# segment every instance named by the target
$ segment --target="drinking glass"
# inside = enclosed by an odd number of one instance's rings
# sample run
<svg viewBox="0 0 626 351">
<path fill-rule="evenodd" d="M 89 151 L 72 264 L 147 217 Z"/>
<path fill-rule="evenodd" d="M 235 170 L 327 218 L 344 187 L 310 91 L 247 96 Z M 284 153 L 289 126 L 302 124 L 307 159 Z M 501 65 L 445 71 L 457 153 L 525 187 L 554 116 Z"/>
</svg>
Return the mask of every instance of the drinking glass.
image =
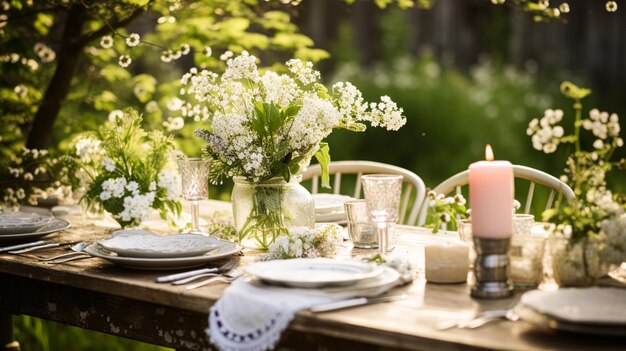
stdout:
<svg viewBox="0 0 626 351">
<path fill-rule="evenodd" d="M 177 161 L 179 170 L 182 180 L 182 191 L 183 197 L 191 203 L 192 228 L 191 233 L 202 233 L 199 227 L 199 201 L 204 200 L 208 198 L 208 179 L 210 168 L 211 160 L 202 158 L 184 158 Z"/>
<path fill-rule="evenodd" d="M 345 202 L 344 204 L 346 215 L 348 222 L 348 232 L 354 247 L 366 249 L 377 248 L 378 244 L 374 227 L 370 220 L 367 204 L 365 200 L 354 200 Z"/>
<path fill-rule="evenodd" d="M 361 176 L 366 201 L 371 221 L 375 224 L 380 253 L 385 254 L 388 250 L 393 248 L 390 244 L 390 227 L 394 225 L 398 219 L 398 214 L 403 175 L 376 174 L 366 175 Z"/>
</svg>

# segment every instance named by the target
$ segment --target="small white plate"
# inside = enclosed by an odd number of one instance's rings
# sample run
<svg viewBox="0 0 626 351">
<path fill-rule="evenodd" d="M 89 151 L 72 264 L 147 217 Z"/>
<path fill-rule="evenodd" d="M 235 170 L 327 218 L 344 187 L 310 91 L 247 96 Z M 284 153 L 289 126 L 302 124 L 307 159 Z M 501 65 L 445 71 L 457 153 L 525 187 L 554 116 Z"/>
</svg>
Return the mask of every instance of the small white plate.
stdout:
<svg viewBox="0 0 626 351">
<path fill-rule="evenodd" d="M 144 231 L 118 231 L 111 237 L 97 241 L 100 246 L 109 251 L 116 253 L 120 256 L 142 258 L 168 258 L 197 256 L 202 255 L 211 250 L 216 249 L 219 243 L 219 239 L 199 234 L 186 233 L 180 234 L 162 236 Z"/>
<path fill-rule="evenodd" d="M 245 268 L 246 272 L 266 283 L 295 287 L 308 288 L 317 288 L 331 286 L 344 286 L 354 284 L 360 281 L 377 276 L 383 272 L 383 268 L 371 263 L 342 260 L 338 260 L 319 258 L 314 259 L 298 259 L 278 260 L 263 262 L 258 262 Z"/>
<path fill-rule="evenodd" d="M 607 288 L 594 287 L 590 288 L 562 288 L 555 291 L 545 291 L 535 290 L 525 293 L 519 303 L 540 313 L 556 319 L 572 323 L 619 325 L 626 327 L 626 290 L 618 288 Z"/>
<path fill-rule="evenodd" d="M 86 247 L 84 251 L 93 256 L 98 257 L 120 266 L 133 269 L 150 270 L 170 270 L 190 268 L 200 266 L 209 262 L 225 258 L 241 251 L 242 247 L 232 242 L 219 239 L 218 248 L 203 255 L 189 257 L 167 258 L 146 258 L 126 257 L 120 256 L 105 249 L 96 244 L 92 244 Z"/>
<path fill-rule="evenodd" d="M 16 234 L 31 233 L 48 224 L 49 224 L 53 217 L 49 216 L 43 216 L 40 214 L 34 213 L 17 211 L 19 212 L 8 212 L 0 213 L 0 234 Z"/>
<path fill-rule="evenodd" d="M 316 214 L 323 214 L 344 213 L 344 202 L 354 200 L 354 198 L 345 195 L 335 194 L 327 194 L 323 193 L 321 194 L 313 194 L 314 201 Z"/>
<path fill-rule="evenodd" d="M 56 218 L 52 218 L 50 222 L 43 226 L 38 229 L 28 233 L 10 234 L 0 234 L 0 243 L 9 242 L 21 242 L 32 241 L 53 233 L 66 229 L 70 227 L 70 223 L 64 219 Z"/>
</svg>

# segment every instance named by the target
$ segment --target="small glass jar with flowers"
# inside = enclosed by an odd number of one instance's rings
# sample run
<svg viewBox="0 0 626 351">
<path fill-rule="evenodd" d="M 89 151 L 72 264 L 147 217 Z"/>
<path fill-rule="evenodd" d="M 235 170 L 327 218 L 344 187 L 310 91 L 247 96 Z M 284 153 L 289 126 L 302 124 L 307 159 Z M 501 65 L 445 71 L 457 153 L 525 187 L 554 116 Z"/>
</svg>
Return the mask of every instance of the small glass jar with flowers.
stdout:
<svg viewBox="0 0 626 351">
<path fill-rule="evenodd" d="M 576 193 L 576 201 L 543 212 L 543 220 L 550 223 L 548 228 L 551 233 L 550 250 L 552 257 L 552 267 L 555 279 L 560 286 L 585 286 L 594 285 L 599 278 L 607 274 L 611 266 L 621 264 L 626 258 L 626 199 L 623 194 L 615 193 L 610 190 L 606 175 L 609 171 L 626 169 L 626 160 L 612 160 L 616 150 L 622 147 L 624 142 L 620 134 L 619 116 L 614 113 L 602 112 L 595 108 L 590 110 L 587 117 L 583 117 L 582 99 L 591 93 L 590 89 L 580 88 L 568 81 L 561 84 L 561 92 L 573 101 L 574 116 L 572 134 L 566 134 L 566 130 L 561 124 L 564 120 L 564 112 L 559 109 L 547 109 L 543 117 L 531 120 L 527 130 L 534 148 L 547 154 L 553 153 L 562 145 L 573 145 L 573 152 L 567 158 L 565 172 L 561 177 Z M 583 132 L 587 132 L 593 141 L 582 138 Z M 586 141 L 590 144 L 585 149 Z"/>
</svg>

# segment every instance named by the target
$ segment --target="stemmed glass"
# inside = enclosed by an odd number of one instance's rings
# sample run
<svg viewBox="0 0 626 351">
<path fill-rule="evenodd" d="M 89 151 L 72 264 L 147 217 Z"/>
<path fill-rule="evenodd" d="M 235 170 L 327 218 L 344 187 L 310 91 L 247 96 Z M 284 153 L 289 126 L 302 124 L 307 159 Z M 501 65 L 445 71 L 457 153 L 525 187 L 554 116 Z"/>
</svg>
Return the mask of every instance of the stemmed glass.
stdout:
<svg viewBox="0 0 626 351">
<path fill-rule="evenodd" d="M 208 179 L 210 168 L 211 160 L 202 158 L 183 158 L 178 160 L 177 161 L 179 170 L 182 180 L 182 191 L 183 197 L 191 203 L 192 228 L 191 233 L 202 233 L 199 227 L 199 201 L 204 200 L 208 198 Z"/>
<path fill-rule="evenodd" d="M 375 224 L 379 246 L 379 252 L 385 255 L 389 248 L 389 227 L 397 222 L 403 175 L 375 174 L 371 175 L 365 175 L 361 176 L 367 206 L 370 216 L 370 220 Z"/>
</svg>

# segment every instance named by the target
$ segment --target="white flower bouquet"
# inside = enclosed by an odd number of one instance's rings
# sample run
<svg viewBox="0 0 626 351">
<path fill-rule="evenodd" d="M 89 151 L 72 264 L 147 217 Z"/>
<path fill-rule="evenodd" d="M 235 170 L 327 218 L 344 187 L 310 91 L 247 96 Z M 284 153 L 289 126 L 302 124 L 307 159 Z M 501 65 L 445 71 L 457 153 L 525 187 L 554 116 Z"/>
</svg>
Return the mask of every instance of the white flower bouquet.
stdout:
<svg viewBox="0 0 626 351">
<path fill-rule="evenodd" d="M 620 263 L 626 259 L 626 239 L 625 235 L 626 219 L 624 212 L 626 205 L 626 196 L 612 192 L 606 179 L 606 174 L 613 169 L 626 170 L 626 160 L 613 161 L 612 157 L 617 149 L 623 146 L 624 142 L 620 135 L 619 117 L 616 113 L 601 112 L 595 108 L 590 110 L 587 118 L 583 117 L 582 99 L 592 92 L 588 89 L 580 88 L 569 82 L 563 82 L 560 90 L 565 96 L 574 100 L 574 117 L 572 134 L 566 134 L 567 129 L 560 125 L 565 118 L 563 110 L 546 110 L 542 118 L 531 120 L 527 130 L 534 148 L 548 154 L 555 152 L 559 146 L 570 144 L 574 149 L 567 159 L 565 173 L 560 179 L 569 184 L 576 194 L 576 201 L 565 206 L 558 206 L 543 213 L 543 220 L 551 223 L 548 227 L 556 239 L 567 240 L 567 247 L 553 259 L 555 275 L 562 273 L 576 273 L 585 280 L 575 281 L 562 277 L 559 281 L 564 285 L 580 285 L 594 282 L 600 275 L 607 272 L 592 267 Z M 581 134 L 586 130 L 593 141 L 585 148 L 586 141 Z M 591 260 L 600 260 L 602 264 L 594 264 Z M 597 248 L 596 252 L 591 253 L 591 247 Z M 574 257 L 575 252 L 582 253 Z"/>
<path fill-rule="evenodd" d="M 109 212 L 122 227 L 136 226 L 149 217 L 153 209 L 157 209 L 165 220 L 169 214 L 179 217 L 181 211 L 180 196 L 180 180 L 177 172 L 166 168 L 169 153 L 173 147 L 171 140 L 158 131 L 147 133 L 141 127 L 142 118 L 136 111 L 130 110 L 121 116 L 112 118 L 95 132 L 84 133 L 78 136 L 75 145 L 76 152 L 72 159 L 75 169 L 70 178 L 73 189 L 83 194 L 80 200 L 90 210 Z"/>
<path fill-rule="evenodd" d="M 312 63 L 293 59 L 286 63 L 288 72 L 281 74 L 268 70 L 261 74 L 256 65 L 256 58 L 245 51 L 242 55 L 228 60 L 226 70 L 221 76 L 211 71 L 193 69 L 182 77 L 182 93 L 194 97 L 180 109 L 184 116 L 207 122 L 207 128 L 195 132 L 208 143 L 206 151 L 214 160 L 212 171 L 214 181 L 224 177 L 243 176 L 253 183 L 262 182 L 281 175 L 287 180 L 315 155 L 324 168 L 328 162 L 328 146 L 322 142 L 336 127 L 356 131 L 365 131 L 365 122 L 396 131 L 407 122 L 402 111 L 388 96 L 383 96 L 380 103 L 365 103 L 360 91 L 350 83 L 337 82 L 329 92 L 320 82 L 320 73 L 313 69 Z"/>
<path fill-rule="evenodd" d="M 270 70 L 259 71 L 256 64 L 257 59 L 244 51 L 242 55 L 227 60 L 225 72 L 221 75 L 206 70 L 198 71 L 195 67 L 183 76 L 181 93 L 189 98 L 180 109 L 183 116 L 206 122 L 206 128 L 195 132 L 207 142 L 206 152 L 213 160 L 210 179 L 215 183 L 222 182 L 224 178 L 239 176 L 254 184 L 263 184 L 281 178 L 287 182 L 310 163 L 311 158 L 315 156 L 322 167 L 322 186 L 328 187 L 329 145 L 322 141 L 336 128 L 358 131 L 365 131 L 366 123 L 396 131 L 407 122 L 402 111 L 388 96 L 383 96 L 378 104 L 365 102 L 361 92 L 350 83 L 336 82 L 329 91 L 320 82 L 320 73 L 313 69 L 313 63 L 294 59 L 286 63 L 287 71 L 280 74 Z M 252 210 L 243 226 L 238 226 L 241 239 L 251 236 L 256 237 L 264 250 L 279 236 L 288 232 L 282 207 L 283 190 L 279 187 L 270 187 L 254 195 Z"/>
</svg>

